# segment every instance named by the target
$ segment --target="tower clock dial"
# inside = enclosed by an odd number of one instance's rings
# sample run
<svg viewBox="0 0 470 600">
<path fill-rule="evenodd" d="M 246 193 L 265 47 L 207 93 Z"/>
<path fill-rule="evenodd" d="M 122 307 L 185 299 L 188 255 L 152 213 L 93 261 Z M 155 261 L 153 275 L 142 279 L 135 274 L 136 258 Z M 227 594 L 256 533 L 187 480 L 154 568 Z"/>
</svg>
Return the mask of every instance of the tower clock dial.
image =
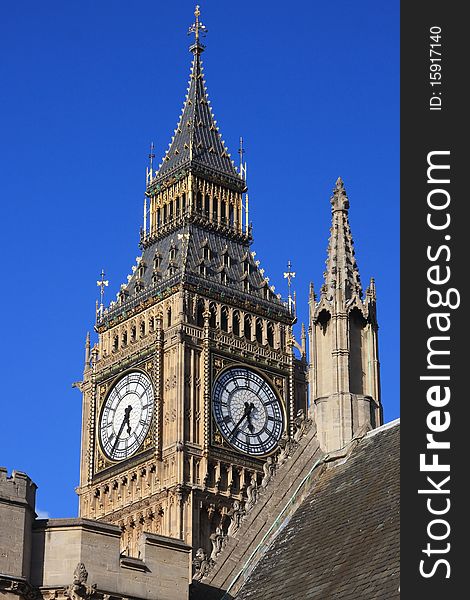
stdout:
<svg viewBox="0 0 470 600">
<path fill-rule="evenodd" d="M 277 446 L 283 430 L 283 411 L 279 400 L 273 389 L 263 377 L 253 370 L 243 367 L 234 367 L 226 370 L 217 378 L 213 386 L 212 401 L 213 413 L 219 429 L 226 441 L 238 450 L 251 455 L 260 456 L 266 455 L 273 451 Z"/>
<path fill-rule="evenodd" d="M 99 421 L 99 434 L 102 450 L 108 458 L 114 461 L 119 461 L 129 458 L 138 451 L 148 433 L 153 415 L 154 397 L 152 384 L 147 375 L 137 370 L 126 374 L 113 386 L 104 404 Z"/>
</svg>

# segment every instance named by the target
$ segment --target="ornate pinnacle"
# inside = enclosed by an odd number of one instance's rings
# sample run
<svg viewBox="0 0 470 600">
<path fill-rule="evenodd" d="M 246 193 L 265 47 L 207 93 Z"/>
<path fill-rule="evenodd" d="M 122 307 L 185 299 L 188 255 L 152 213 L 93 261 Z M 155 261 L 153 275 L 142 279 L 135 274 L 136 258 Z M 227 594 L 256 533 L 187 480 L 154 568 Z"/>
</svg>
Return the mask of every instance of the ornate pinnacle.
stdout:
<svg viewBox="0 0 470 600">
<path fill-rule="evenodd" d="M 339 177 L 338 177 L 330 202 L 331 202 L 333 211 L 340 210 L 349 210 L 349 201 L 345 189 L 343 180 Z"/>
<path fill-rule="evenodd" d="M 194 32 L 195 38 L 195 43 L 190 47 L 190 51 L 196 54 L 200 54 L 204 50 L 205 46 L 201 44 L 199 40 L 200 36 L 205 36 L 207 32 L 207 29 L 203 23 L 199 21 L 200 11 L 199 5 L 196 5 L 195 12 L 194 11 L 195 18 L 195 22 L 189 27 L 188 31 L 188 35 Z"/>
<path fill-rule="evenodd" d="M 330 201 L 332 206 L 332 220 L 331 235 L 329 241 L 326 265 L 326 270 L 324 274 L 325 282 L 321 289 L 322 297 L 332 298 L 336 291 L 342 290 L 344 300 L 348 300 L 355 295 L 362 298 L 362 291 L 359 273 L 354 253 L 354 247 L 348 217 L 349 202 L 342 179 L 338 178 Z"/>
</svg>

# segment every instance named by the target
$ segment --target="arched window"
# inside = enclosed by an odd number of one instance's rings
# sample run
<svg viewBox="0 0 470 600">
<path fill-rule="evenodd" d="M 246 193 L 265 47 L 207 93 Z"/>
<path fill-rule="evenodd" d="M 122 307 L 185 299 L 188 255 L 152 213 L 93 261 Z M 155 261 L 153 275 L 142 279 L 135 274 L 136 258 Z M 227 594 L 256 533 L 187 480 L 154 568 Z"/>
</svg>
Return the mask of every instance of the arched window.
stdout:
<svg viewBox="0 0 470 600">
<path fill-rule="evenodd" d="M 136 326 L 134 325 L 132 325 L 131 330 L 131 342 L 135 342 L 136 340 Z"/>
<path fill-rule="evenodd" d="M 221 221 L 224 225 L 227 221 L 227 205 L 225 200 L 222 200 L 221 205 Z"/>
<path fill-rule="evenodd" d="M 269 322 L 268 321 L 267 330 L 267 342 L 269 346 L 273 348 L 274 346 L 274 327 L 273 323 Z"/>
<path fill-rule="evenodd" d="M 228 330 L 228 308 L 224 306 L 221 311 L 221 322 L 220 326 L 222 331 L 227 332 Z"/>
<path fill-rule="evenodd" d="M 163 207 L 163 223 L 164 225 L 167 221 L 167 207 L 166 203 Z"/>
<path fill-rule="evenodd" d="M 232 321 L 232 329 L 233 333 L 237 336 L 240 336 L 240 315 L 238 311 L 234 311 Z"/>
<path fill-rule="evenodd" d="M 181 203 L 181 210 L 182 214 L 184 214 L 186 210 L 186 197 L 185 193 L 182 194 Z"/>
<path fill-rule="evenodd" d="M 168 214 L 169 220 L 171 220 L 173 219 L 174 211 L 173 213 L 174 205 L 172 201 L 170 201 L 168 205 Z"/>
<path fill-rule="evenodd" d="M 178 217 L 179 217 L 180 213 L 180 200 L 179 196 L 177 196 L 175 202 L 175 216 Z"/>
<path fill-rule="evenodd" d="M 210 215 L 210 200 L 209 195 L 206 195 L 205 198 L 204 206 L 204 210 L 205 216 L 209 217 Z"/>
<path fill-rule="evenodd" d="M 218 218 L 218 199 L 214 197 L 213 200 L 213 221 L 217 222 Z"/>
<path fill-rule="evenodd" d="M 257 319 L 256 322 L 255 333 L 257 342 L 261 344 L 263 341 L 263 327 L 261 319 Z"/>
<path fill-rule="evenodd" d="M 127 334 L 127 330 L 124 330 L 121 337 L 122 345 L 125 346 L 127 345 L 128 338 Z"/>
<path fill-rule="evenodd" d="M 119 337 L 116 333 L 113 338 L 113 345 L 112 350 L 113 352 L 117 352 L 119 345 Z"/>
<path fill-rule="evenodd" d="M 204 325 L 204 319 L 203 314 L 205 309 L 204 305 L 204 301 L 200 298 L 197 303 L 196 318 L 196 323 L 199 327 L 203 327 Z"/>
<path fill-rule="evenodd" d="M 229 209 L 229 222 L 233 227 L 234 221 L 234 208 L 232 204 L 230 204 Z"/>
<path fill-rule="evenodd" d="M 210 309 L 210 316 L 209 325 L 211 328 L 215 328 L 216 326 L 216 307 L 214 303 L 211 303 L 210 306 L 209 311 Z"/>
<path fill-rule="evenodd" d="M 170 327 L 172 323 L 172 310 L 170 305 L 167 310 L 167 327 Z"/>
<path fill-rule="evenodd" d="M 202 196 L 201 192 L 198 191 L 197 193 L 196 200 L 196 209 L 197 213 L 202 214 Z"/>
<path fill-rule="evenodd" d="M 249 315 L 245 315 L 244 322 L 244 336 L 247 340 L 251 340 L 251 318 Z"/>
<path fill-rule="evenodd" d="M 146 324 L 144 320 L 143 319 L 140 323 L 140 336 L 141 338 L 145 337 L 146 331 Z"/>
</svg>

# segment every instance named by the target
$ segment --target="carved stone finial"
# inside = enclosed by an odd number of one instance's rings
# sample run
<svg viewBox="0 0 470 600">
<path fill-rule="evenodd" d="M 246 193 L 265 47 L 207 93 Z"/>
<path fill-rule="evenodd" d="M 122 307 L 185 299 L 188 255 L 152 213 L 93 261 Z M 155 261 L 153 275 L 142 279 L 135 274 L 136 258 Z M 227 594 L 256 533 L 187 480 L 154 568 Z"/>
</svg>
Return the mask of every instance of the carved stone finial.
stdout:
<svg viewBox="0 0 470 600">
<path fill-rule="evenodd" d="M 195 574 L 194 572 L 193 578 L 195 581 L 199 581 L 208 574 L 213 564 L 212 560 L 207 558 L 207 554 L 203 548 L 199 548 L 196 552 L 195 557 L 192 562 L 195 569 Z"/>
<path fill-rule="evenodd" d="M 241 504 L 238 500 L 234 500 L 233 505 L 227 515 L 231 517 L 231 521 L 227 533 L 228 537 L 233 537 L 240 527 L 242 519 L 246 513 L 245 509 L 243 508 Z"/>
<path fill-rule="evenodd" d="M 210 535 L 210 539 L 212 544 L 212 552 L 210 558 L 211 561 L 215 561 L 216 559 L 222 551 L 226 544 L 227 538 L 222 529 L 223 527 L 217 526 L 215 532 Z"/>
<path fill-rule="evenodd" d="M 276 469 L 276 465 L 274 464 L 272 456 L 269 456 L 263 466 L 264 476 L 261 483 L 262 488 L 268 487 L 267 486 L 273 477 L 275 473 Z"/>
<path fill-rule="evenodd" d="M 74 571 L 72 584 L 67 587 L 64 594 L 71 600 L 90 600 L 95 595 L 96 589 L 96 584 L 87 587 L 86 583 L 88 578 L 88 573 L 83 562 L 79 562 Z"/>
<path fill-rule="evenodd" d="M 251 478 L 250 484 L 248 486 L 246 492 L 247 494 L 246 509 L 247 513 L 257 502 L 259 496 L 259 492 L 258 487 L 256 474 L 254 473 Z"/>
<path fill-rule="evenodd" d="M 331 202 L 333 211 L 340 210 L 349 210 L 349 202 L 344 185 L 344 183 L 340 176 L 338 177 L 330 202 Z"/>
</svg>

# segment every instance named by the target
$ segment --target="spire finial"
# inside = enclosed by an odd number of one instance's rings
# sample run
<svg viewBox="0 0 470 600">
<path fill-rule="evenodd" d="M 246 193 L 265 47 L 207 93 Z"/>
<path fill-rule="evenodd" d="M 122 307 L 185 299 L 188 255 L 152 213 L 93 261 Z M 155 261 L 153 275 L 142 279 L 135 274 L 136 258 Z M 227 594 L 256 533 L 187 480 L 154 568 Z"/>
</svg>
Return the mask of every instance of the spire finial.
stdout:
<svg viewBox="0 0 470 600">
<path fill-rule="evenodd" d="M 147 185 L 152 182 L 153 176 L 153 160 L 155 157 L 155 152 L 154 154 L 155 147 L 153 141 L 150 143 L 149 156 L 148 154 L 149 162 L 149 166 L 147 167 L 146 174 L 146 181 Z"/>
<path fill-rule="evenodd" d="M 154 152 L 155 148 L 153 140 L 150 144 L 149 159 L 149 166 L 151 173 L 153 169 L 153 159 L 155 158 L 155 154 Z"/>
<path fill-rule="evenodd" d="M 343 210 L 348 211 L 349 207 L 349 201 L 346 192 L 345 188 L 344 183 L 340 176 L 336 181 L 335 187 L 333 191 L 333 196 L 331 197 L 332 211 Z"/>
<path fill-rule="evenodd" d="M 207 29 L 203 23 L 199 20 L 200 14 L 200 8 L 197 4 L 194 12 L 195 18 L 195 22 L 189 27 L 188 34 L 194 33 L 195 37 L 195 43 L 190 47 L 190 51 L 196 54 L 200 54 L 204 50 L 205 46 L 199 41 L 200 36 L 205 36 L 207 32 Z"/>
<path fill-rule="evenodd" d="M 240 142 L 238 152 L 240 156 L 240 175 L 246 182 L 246 163 L 243 159 L 243 155 L 245 154 L 245 150 L 243 146 L 243 138 L 244 137 L 240 136 Z"/>
<path fill-rule="evenodd" d="M 295 309 L 295 300 L 293 300 L 291 293 L 291 282 L 294 277 L 295 279 L 296 273 L 292 271 L 292 265 L 290 260 L 288 260 L 287 267 L 287 272 L 284 272 L 284 278 L 287 279 L 288 285 L 288 306 L 292 313 L 292 311 L 293 306 Z"/>
<path fill-rule="evenodd" d="M 100 298 L 99 313 L 101 317 L 102 315 L 104 306 L 103 302 L 104 296 L 104 288 L 108 286 L 109 285 L 109 281 L 104 279 L 105 277 L 105 273 L 103 269 L 102 270 L 101 275 L 101 279 L 97 281 L 97 286 L 100 287 Z"/>
</svg>

